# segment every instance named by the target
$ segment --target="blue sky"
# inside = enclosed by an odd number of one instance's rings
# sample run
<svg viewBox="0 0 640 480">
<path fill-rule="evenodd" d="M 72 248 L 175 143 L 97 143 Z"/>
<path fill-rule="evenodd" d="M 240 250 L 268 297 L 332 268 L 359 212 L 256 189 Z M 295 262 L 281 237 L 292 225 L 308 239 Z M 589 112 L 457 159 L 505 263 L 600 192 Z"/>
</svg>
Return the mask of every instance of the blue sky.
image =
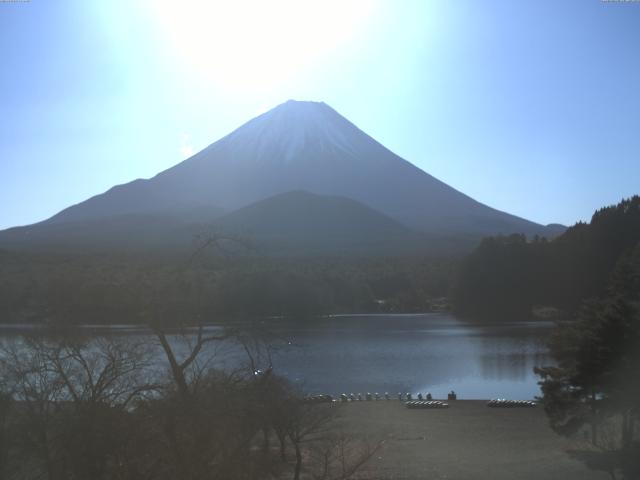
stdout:
<svg viewBox="0 0 640 480">
<path fill-rule="evenodd" d="M 393 151 L 443 181 L 486 204 L 541 223 L 586 221 L 595 209 L 640 192 L 640 2 L 471 0 L 411 1 L 262 1 L 192 2 L 157 0 L 93 2 L 32 0 L 24 3 L 0 3 L 0 228 L 36 222 L 119 183 L 150 177 L 211 143 L 258 114 L 290 98 L 324 101 Z"/>
</svg>

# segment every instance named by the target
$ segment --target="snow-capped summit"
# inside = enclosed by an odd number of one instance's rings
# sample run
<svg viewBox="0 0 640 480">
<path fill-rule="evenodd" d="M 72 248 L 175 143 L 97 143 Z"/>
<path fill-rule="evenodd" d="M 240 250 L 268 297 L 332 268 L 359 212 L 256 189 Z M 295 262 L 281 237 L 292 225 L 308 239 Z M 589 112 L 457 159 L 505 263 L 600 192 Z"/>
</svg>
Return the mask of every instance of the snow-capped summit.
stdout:
<svg viewBox="0 0 640 480">
<path fill-rule="evenodd" d="M 290 100 L 248 122 L 223 139 L 222 143 L 237 151 L 244 149 L 252 149 L 252 159 L 258 162 L 267 159 L 272 159 L 275 152 L 278 159 L 284 162 L 292 161 L 307 148 L 317 148 L 329 152 L 337 149 L 350 154 L 356 154 L 355 146 L 350 143 L 349 132 L 356 128 L 331 108 L 323 102 L 301 101 Z"/>
</svg>

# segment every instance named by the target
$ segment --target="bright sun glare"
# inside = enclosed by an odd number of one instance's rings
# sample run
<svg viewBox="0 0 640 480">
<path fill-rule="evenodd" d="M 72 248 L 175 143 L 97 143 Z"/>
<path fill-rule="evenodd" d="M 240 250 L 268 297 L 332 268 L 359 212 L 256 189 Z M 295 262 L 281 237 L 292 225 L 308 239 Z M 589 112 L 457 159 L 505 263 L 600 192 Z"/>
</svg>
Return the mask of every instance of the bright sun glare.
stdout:
<svg viewBox="0 0 640 480">
<path fill-rule="evenodd" d="M 185 68 L 207 81 L 211 81 L 227 91 L 237 91 L 245 89 L 268 89 L 301 73 L 311 65 L 345 45 L 359 31 L 363 28 L 374 9 L 374 2 L 366 0 L 326 0 L 322 2 L 312 2 L 300 0 L 218 2 L 197 0 L 187 2 L 171 0 L 162 0 L 150 3 L 161 29 L 167 37 L 171 49 Z"/>
</svg>

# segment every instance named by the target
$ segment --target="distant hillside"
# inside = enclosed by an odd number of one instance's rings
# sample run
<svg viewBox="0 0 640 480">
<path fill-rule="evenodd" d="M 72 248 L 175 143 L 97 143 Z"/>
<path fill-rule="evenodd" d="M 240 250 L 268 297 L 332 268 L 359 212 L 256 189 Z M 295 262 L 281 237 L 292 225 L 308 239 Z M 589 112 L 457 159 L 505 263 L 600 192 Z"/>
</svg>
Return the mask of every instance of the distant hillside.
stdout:
<svg viewBox="0 0 640 480">
<path fill-rule="evenodd" d="M 348 254 L 365 255 L 375 253 L 398 254 L 425 250 L 427 241 L 425 237 L 413 231 L 396 221 L 368 207 L 348 198 L 331 196 L 323 196 L 301 191 L 294 191 L 274 196 L 240 209 L 218 219 L 214 224 L 216 230 L 235 233 L 254 241 L 258 248 L 271 253 L 293 254 L 298 253 L 333 254 Z"/>
<path fill-rule="evenodd" d="M 59 223 L 41 223 L 23 227 L 16 227 L 0 232 L 0 244 L 13 250 L 30 250 L 78 253 L 111 251 L 128 252 L 179 250 L 183 251 L 193 247 L 194 236 L 206 227 L 188 216 L 153 214 L 148 214 L 125 214 L 97 219 Z M 210 216 L 212 221 L 219 216 L 219 212 L 212 211 Z"/>
<path fill-rule="evenodd" d="M 588 225 L 580 222 L 552 241 L 541 240 L 531 241 L 519 235 L 486 238 L 475 251 L 468 256 L 461 266 L 454 290 L 454 302 L 459 313 L 473 315 L 493 315 L 510 316 L 514 319 L 528 315 L 534 305 L 549 305 L 570 311 L 575 310 L 583 300 L 601 295 L 613 270 L 620 261 L 634 249 L 640 249 L 640 196 L 635 196 L 618 204 L 596 211 Z"/>
</svg>

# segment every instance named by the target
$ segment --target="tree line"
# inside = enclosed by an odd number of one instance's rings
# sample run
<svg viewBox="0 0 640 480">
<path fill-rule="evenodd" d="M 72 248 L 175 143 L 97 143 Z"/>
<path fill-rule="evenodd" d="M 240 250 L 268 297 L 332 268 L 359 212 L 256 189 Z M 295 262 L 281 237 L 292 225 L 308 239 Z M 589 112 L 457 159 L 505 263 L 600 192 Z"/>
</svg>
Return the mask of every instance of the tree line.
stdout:
<svg viewBox="0 0 640 480">
<path fill-rule="evenodd" d="M 300 318 L 332 313 L 402 312 L 430 310 L 432 300 L 446 296 L 456 267 L 456 258 L 313 258 L 262 257 L 234 255 L 230 259 L 220 255 L 203 256 L 193 263 L 182 257 L 94 255 L 70 255 L 8 252 L 0 252 L 0 323 L 46 323 L 58 325 L 80 324 L 147 323 L 151 307 L 176 322 L 188 318 L 208 322 L 260 316 L 286 316 Z"/>
<path fill-rule="evenodd" d="M 595 212 L 590 223 L 578 223 L 553 240 L 537 237 L 530 239 L 518 234 L 487 238 L 467 257 L 462 261 L 452 288 L 452 297 L 456 312 L 462 315 L 514 319 L 528 317 L 535 306 L 553 306 L 566 312 L 572 312 L 578 309 L 583 300 L 602 295 L 619 259 L 635 247 L 640 241 L 640 196 L 634 196 L 615 205 L 603 208 Z"/>
</svg>

